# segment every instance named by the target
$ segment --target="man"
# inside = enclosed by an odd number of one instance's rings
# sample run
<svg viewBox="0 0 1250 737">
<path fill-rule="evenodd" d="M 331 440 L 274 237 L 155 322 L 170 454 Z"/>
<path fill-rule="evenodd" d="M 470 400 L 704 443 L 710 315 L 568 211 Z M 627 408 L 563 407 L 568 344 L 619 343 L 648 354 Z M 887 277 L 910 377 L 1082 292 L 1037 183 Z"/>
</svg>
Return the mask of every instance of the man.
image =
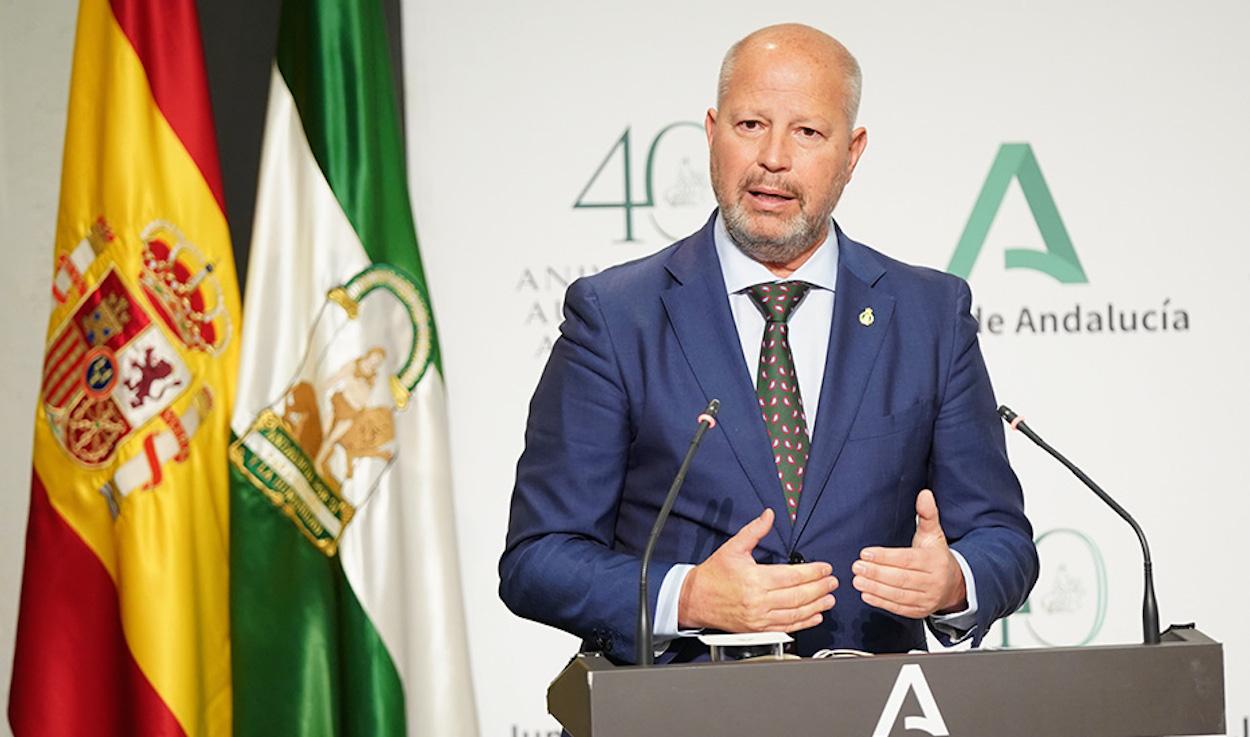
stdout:
<svg viewBox="0 0 1250 737">
<path fill-rule="evenodd" d="M 699 630 L 793 632 L 799 655 L 840 646 L 886 653 L 925 647 L 924 621 L 944 640 L 983 637 L 991 623 L 1024 603 L 1039 568 L 1018 483 L 1010 468 L 965 283 L 955 277 L 899 263 L 845 237 L 830 216 L 867 143 L 866 129 L 854 127 L 861 79 L 857 62 L 838 41 L 807 26 L 783 25 L 758 30 L 730 48 L 722 66 L 717 104 L 706 116 L 713 186 L 720 208 L 701 231 L 652 256 L 576 281 L 567 291 L 562 331 L 532 401 L 524 451 L 518 465 L 506 548 L 500 562 L 501 597 L 514 612 L 574 633 L 619 662 L 633 662 L 640 554 L 661 502 L 690 440 L 695 417 L 711 398 L 721 399 L 720 423 L 705 439 L 653 557 L 650 602 L 664 662 L 706 658 L 706 649 L 688 635 Z"/>
</svg>

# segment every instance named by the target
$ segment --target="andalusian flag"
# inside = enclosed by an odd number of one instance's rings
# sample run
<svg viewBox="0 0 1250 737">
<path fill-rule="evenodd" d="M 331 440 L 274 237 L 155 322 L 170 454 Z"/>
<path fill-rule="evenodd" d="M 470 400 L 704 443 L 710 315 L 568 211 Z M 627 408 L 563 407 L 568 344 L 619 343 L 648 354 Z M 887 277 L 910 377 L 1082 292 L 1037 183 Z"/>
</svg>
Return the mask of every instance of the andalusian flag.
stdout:
<svg viewBox="0 0 1250 737">
<path fill-rule="evenodd" d="M 36 412 L 31 505 L 9 716 L 17 736 L 230 735 L 232 702 L 228 609 L 228 429 L 239 350 L 239 307 L 194 0 L 82 0 L 78 20 L 51 288 L 52 300 L 42 387 Z"/>
<path fill-rule="evenodd" d="M 243 356 L 231 451 L 232 614 L 236 735 L 476 735 L 454 534 L 444 391 L 436 336 L 409 203 L 398 114 L 380 0 L 285 0 L 270 93 L 247 289 Z"/>
</svg>

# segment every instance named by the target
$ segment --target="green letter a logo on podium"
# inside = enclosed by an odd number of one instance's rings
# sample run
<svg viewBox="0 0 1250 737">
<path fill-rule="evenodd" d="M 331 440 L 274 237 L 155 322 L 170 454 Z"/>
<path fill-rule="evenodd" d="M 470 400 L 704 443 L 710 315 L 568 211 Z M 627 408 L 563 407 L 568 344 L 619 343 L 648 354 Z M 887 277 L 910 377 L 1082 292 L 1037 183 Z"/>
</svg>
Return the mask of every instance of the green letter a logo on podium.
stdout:
<svg viewBox="0 0 1250 737">
<path fill-rule="evenodd" d="M 1005 251 L 1005 268 L 1027 268 L 1045 273 L 1062 283 L 1084 283 L 1088 281 L 1030 145 L 1026 143 L 1008 143 L 1001 146 L 946 271 L 964 278 L 969 276 L 1013 177 L 1018 180 L 1046 247 L 1045 251 L 1015 248 Z"/>
</svg>

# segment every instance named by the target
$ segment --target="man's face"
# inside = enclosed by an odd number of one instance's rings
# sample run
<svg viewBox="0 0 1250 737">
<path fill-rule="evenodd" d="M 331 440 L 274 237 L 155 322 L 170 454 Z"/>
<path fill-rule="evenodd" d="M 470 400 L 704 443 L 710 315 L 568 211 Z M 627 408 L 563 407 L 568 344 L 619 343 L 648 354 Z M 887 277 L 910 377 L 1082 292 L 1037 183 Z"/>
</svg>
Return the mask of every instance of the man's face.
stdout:
<svg viewBox="0 0 1250 737">
<path fill-rule="evenodd" d="M 748 256 L 766 263 L 788 263 L 824 240 L 832 212 L 866 144 L 866 132 L 861 128 L 851 132 L 844 111 L 845 78 L 837 64 L 823 63 L 804 53 L 766 47 L 741 50 L 719 110 L 709 109 L 705 123 L 709 144 L 713 187 L 730 235 Z"/>
</svg>

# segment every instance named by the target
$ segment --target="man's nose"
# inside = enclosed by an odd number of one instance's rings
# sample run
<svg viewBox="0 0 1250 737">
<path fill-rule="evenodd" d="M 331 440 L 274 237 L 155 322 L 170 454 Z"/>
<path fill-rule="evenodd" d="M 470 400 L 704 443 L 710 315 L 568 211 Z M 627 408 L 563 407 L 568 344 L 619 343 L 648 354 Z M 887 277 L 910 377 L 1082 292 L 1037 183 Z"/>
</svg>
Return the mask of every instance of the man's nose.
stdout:
<svg viewBox="0 0 1250 737">
<path fill-rule="evenodd" d="M 760 143 L 760 148 L 757 163 L 769 172 L 776 172 L 788 170 L 791 164 L 790 138 L 785 131 L 779 128 L 772 128 Z"/>
</svg>

